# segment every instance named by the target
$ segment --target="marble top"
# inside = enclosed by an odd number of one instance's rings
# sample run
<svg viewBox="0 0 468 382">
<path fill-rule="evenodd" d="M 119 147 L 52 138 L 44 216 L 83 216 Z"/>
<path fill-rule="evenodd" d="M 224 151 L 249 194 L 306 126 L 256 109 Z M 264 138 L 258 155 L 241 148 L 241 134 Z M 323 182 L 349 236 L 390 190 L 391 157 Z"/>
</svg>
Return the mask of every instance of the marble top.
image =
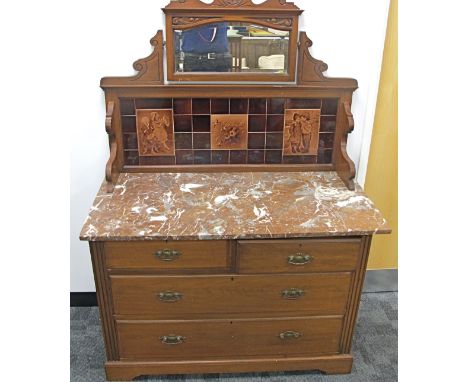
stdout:
<svg viewBox="0 0 468 382">
<path fill-rule="evenodd" d="M 234 173 L 121 173 L 113 193 L 106 193 L 102 185 L 80 234 L 82 240 L 96 241 L 125 240 L 175 240 L 257 238 L 279 238 L 356 235 L 391 232 L 389 225 L 367 196 L 361 190 L 349 191 L 335 172 L 238 172 Z"/>
</svg>

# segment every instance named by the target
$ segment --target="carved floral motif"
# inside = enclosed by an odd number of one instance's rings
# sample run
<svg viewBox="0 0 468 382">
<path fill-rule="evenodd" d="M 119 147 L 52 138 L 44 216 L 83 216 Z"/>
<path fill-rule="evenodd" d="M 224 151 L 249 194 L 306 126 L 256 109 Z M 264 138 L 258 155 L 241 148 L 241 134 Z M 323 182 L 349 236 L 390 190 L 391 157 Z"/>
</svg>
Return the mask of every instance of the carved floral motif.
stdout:
<svg viewBox="0 0 468 382">
<path fill-rule="evenodd" d="M 137 124 L 138 150 L 140 156 L 151 156 L 174 155 L 175 151 L 173 124 L 173 117 L 171 109 L 155 109 L 141 110 L 136 110 Z"/>
<path fill-rule="evenodd" d="M 211 17 L 173 17 L 172 22 L 173 25 L 188 25 L 206 20 L 211 19 L 213 18 Z"/>
<path fill-rule="evenodd" d="M 286 109 L 285 113 L 284 138 L 283 143 L 283 155 L 317 155 L 319 138 L 320 114 L 320 109 Z"/>
<path fill-rule="evenodd" d="M 231 114 L 229 115 L 211 115 L 211 148 L 215 150 L 232 150 L 247 149 L 248 114 Z"/>
<path fill-rule="evenodd" d="M 276 25 L 282 27 L 291 27 L 293 23 L 292 18 L 262 18 L 264 19 L 256 18 L 259 20 L 263 20 L 268 23 Z"/>
<path fill-rule="evenodd" d="M 228 7 L 229 6 L 238 6 L 251 5 L 251 0 L 215 0 L 213 4 L 213 5 L 220 6 Z"/>
</svg>

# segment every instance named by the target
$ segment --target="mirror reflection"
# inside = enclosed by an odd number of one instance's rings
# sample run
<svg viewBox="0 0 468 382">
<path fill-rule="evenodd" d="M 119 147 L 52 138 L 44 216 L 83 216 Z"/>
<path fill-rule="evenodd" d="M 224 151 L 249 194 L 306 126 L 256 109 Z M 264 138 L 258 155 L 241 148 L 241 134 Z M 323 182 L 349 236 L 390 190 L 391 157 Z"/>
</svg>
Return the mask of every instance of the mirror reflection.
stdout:
<svg viewBox="0 0 468 382">
<path fill-rule="evenodd" d="M 286 74 L 288 69 L 289 31 L 284 31 L 262 26 L 233 22 L 218 22 L 183 30 L 174 30 L 175 64 L 175 72 L 265 72 Z"/>
</svg>

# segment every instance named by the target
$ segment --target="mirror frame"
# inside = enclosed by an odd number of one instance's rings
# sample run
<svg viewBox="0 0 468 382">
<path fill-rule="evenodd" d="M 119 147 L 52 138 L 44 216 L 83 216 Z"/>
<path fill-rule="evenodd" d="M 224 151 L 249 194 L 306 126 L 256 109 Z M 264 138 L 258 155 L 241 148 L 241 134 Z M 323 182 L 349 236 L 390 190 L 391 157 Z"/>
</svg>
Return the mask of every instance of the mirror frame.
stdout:
<svg viewBox="0 0 468 382">
<path fill-rule="evenodd" d="M 298 35 L 298 18 L 303 11 L 292 3 L 284 0 L 267 0 L 259 4 L 255 4 L 250 0 L 216 0 L 208 4 L 198 0 L 173 0 L 166 7 L 162 9 L 166 16 L 166 44 L 167 80 L 173 82 L 216 82 L 220 81 L 231 82 L 295 82 L 296 78 Z M 270 27 L 276 29 L 289 31 L 288 73 L 239 72 L 191 72 L 183 73 L 175 71 L 174 30 L 183 30 L 216 22 L 241 22 Z"/>
</svg>

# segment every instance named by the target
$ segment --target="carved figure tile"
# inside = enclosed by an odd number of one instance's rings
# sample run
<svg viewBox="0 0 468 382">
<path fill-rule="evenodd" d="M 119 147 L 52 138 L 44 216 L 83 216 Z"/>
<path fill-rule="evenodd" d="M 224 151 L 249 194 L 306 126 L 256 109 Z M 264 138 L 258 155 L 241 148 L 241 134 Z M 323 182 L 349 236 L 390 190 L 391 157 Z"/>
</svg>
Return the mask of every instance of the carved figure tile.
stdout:
<svg viewBox="0 0 468 382">
<path fill-rule="evenodd" d="M 320 109 L 286 109 L 285 112 L 283 142 L 283 155 L 317 155 L 319 139 L 320 115 Z"/>
<path fill-rule="evenodd" d="M 138 146 L 139 156 L 166 156 L 175 154 L 175 152 L 173 118 L 173 113 L 172 109 L 136 109 Z"/>
<path fill-rule="evenodd" d="M 211 149 L 216 150 L 240 150 L 247 149 L 248 114 L 229 114 L 219 115 L 213 114 L 211 117 Z"/>
</svg>

